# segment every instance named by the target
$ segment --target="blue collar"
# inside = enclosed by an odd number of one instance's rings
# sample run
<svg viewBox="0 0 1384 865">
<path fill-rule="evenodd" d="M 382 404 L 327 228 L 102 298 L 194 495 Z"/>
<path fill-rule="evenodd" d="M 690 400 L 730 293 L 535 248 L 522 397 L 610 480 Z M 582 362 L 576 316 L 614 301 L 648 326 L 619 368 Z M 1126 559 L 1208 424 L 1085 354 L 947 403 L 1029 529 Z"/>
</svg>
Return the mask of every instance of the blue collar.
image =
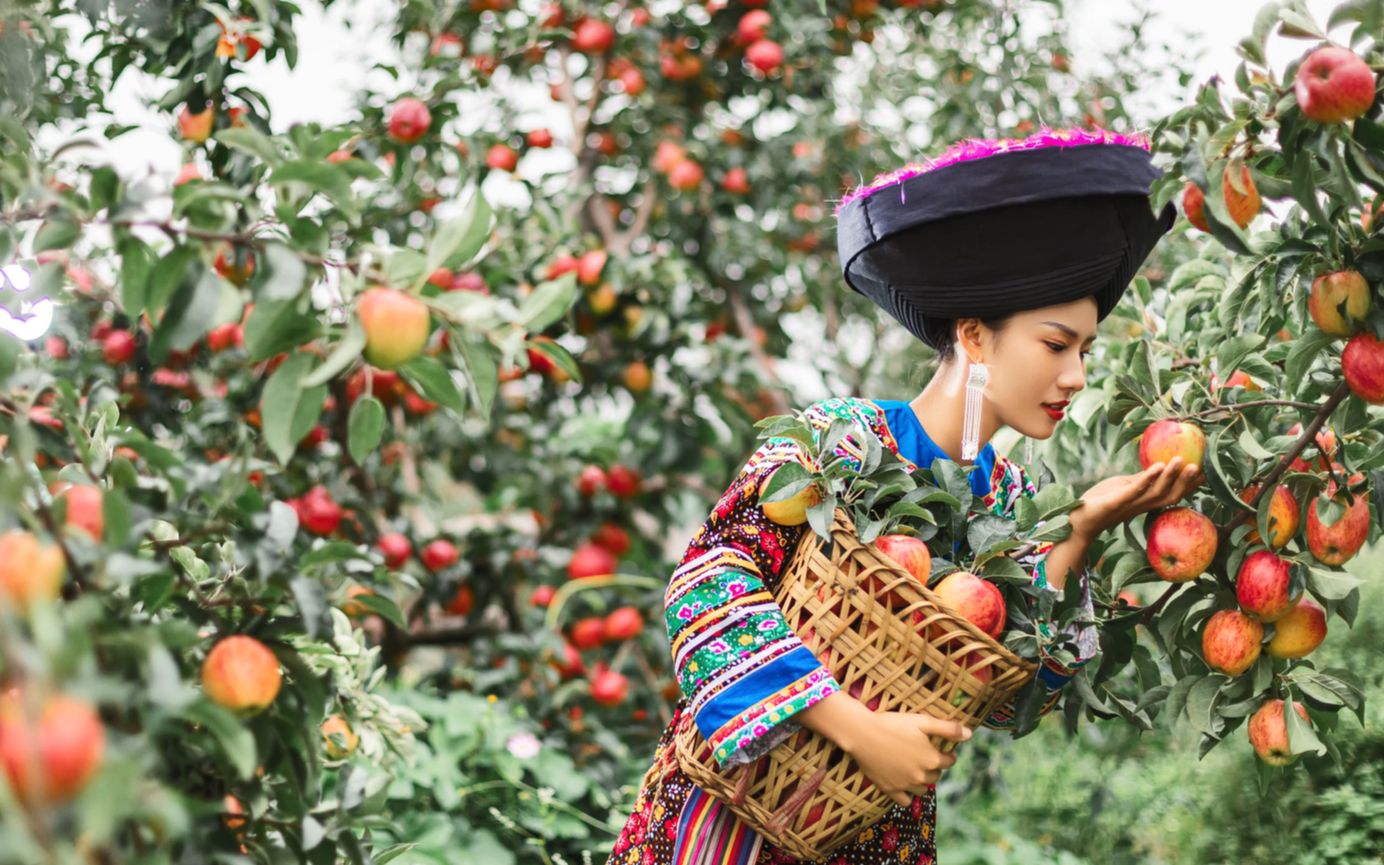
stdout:
<svg viewBox="0 0 1384 865">
<path fill-rule="evenodd" d="M 910 405 L 906 402 L 898 400 L 868 400 L 883 409 L 887 426 L 899 445 L 900 454 L 921 468 L 930 468 L 934 459 L 952 460 L 927 434 Z M 996 460 L 996 455 L 992 444 L 987 442 L 976 457 L 975 464 L 980 467 L 978 471 L 971 472 L 969 478 L 973 492 L 978 496 L 986 496 L 990 491 L 990 480 Z"/>
</svg>

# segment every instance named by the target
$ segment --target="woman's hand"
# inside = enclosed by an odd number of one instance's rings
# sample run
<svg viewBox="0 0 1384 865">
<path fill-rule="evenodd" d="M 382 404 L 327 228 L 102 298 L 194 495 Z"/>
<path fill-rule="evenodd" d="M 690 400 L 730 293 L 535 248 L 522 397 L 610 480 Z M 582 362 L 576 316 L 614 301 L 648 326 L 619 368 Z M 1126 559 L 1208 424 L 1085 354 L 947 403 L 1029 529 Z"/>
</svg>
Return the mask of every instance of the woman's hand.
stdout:
<svg viewBox="0 0 1384 865">
<path fill-rule="evenodd" d="M 946 720 L 924 713 L 890 712 L 870 712 L 871 720 L 854 736 L 850 747 L 845 749 L 875 786 L 901 805 L 910 805 L 913 795 L 924 795 L 926 785 L 937 783 L 943 770 L 952 766 L 956 760 L 955 753 L 942 753 L 931 741 L 931 736 L 939 736 L 957 742 L 967 741 L 973 732 L 957 721 Z"/>
<path fill-rule="evenodd" d="M 1199 465 L 1186 464 L 1179 455 L 1167 464 L 1157 462 L 1141 473 L 1111 477 L 1095 484 L 1082 495 L 1080 506 L 1068 514 L 1075 534 L 1089 541 L 1105 530 L 1149 511 L 1173 505 L 1182 500 L 1203 482 L 1204 476 Z"/>
</svg>

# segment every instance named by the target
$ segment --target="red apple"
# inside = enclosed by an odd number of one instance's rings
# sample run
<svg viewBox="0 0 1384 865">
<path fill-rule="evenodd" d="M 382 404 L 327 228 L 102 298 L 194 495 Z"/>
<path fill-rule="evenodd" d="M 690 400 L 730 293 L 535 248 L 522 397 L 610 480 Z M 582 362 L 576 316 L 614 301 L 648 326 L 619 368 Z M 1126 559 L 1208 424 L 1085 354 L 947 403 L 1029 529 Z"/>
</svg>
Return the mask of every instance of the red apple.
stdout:
<svg viewBox="0 0 1384 865">
<path fill-rule="evenodd" d="M 134 357 L 136 350 L 136 338 L 129 330 L 113 330 L 103 339 L 102 352 L 103 360 L 109 365 L 120 365 L 128 362 Z"/>
<path fill-rule="evenodd" d="M 1369 109 L 1375 98 L 1375 76 L 1368 64 L 1361 58 L 1346 48 L 1337 46 L 1324 46 L 1313 51 L 1298 67 L 1294 81 L 1294 93 L 1299 106 L 1306 117 L 1319 123 L 1340 123 L 1360 117 Z"/>
<path fill-rule="evenodd" d="M 556 592 L 556 588 L 549 585 L 541 585 L 534 588 L 530 595 L 529 601 L 532 606 L 539 608 L 547 608 L 551 602 Z"/>
<path fill-rule="evenodd" d="M 571 627 L 569 637 L 572 645 L 579 649 L 584 650 L 598 647 L 604 642 L 606 627 L 604 618 L 597 616 L 591 616 L 576 620 Z"/>
<path fill-rule="evenodd" d="M 100 488 L 92 485 L 81 484 L 68 486 L 57 495 L 66 503 L 65 524 L 82 530 L 94 541 L 98 543 L 102 540 L 104 529 L 103 495 Z"/>
<path fill-rule="evenodd" d="M 214 110 L 209 104 L 201 112 L 193 113 L 189 105 L 184 104 L 179 113 L 177 119 L 180 133 L 184 139 L 196 143 L 203 143 L 211 136 L 214 119 Z"/>
<path fill-rule="evenodd" d="M 436 572 L 452 566 L 459 561 L 460 555 L 458 548 L 448 540 L 439 538 L 432 541 L 424 547 L 420 554 L 420 560 L 429 571 Z"/>
<path fill-rule="evenodd" d="M 1202 574 L 1211 563 L 1217 550 L 1218 540 L 1216 526 L 1208 517 L 1189 507 L 1177 507 L 1158 513 L 1148 525 L 1146 554 L 1150 565 L 1160 578 L 1169 582 L 1184 582 L 1192 580 Z"/>
<path fill-rule="evenodd" d="M 62 548 L 55 544 L 44 544 L 35 536 L 27 531 L 12 529 L 0 535 L 0 606 L 12 605 L 22 611 L 38 600 L 51 600 L 57 597 L 65 571 L 65 560 Z"/>
<path fill-rule="evenodd" d="M 784 59 L 784 52 L 782 46 L 770 39 L 762 38 L 749 45 L 745 52 L 745 57 L 749 64 L 762 73 L 767 75 L 780 67 Z"/>
<path fill-rule="evenodd" d="M 695 161 L 689 158 L 680 162 L 671 169 L 668 174 L 669 185 L 676 189 L 685 191 L 697 189 L 703 181 L 704 175 L 702 167 Z"/>
<path fill-rule="evenodd" d="M 486 165 L 493 169 L 513 172 L 517 165 L 518 155 L 514 150 L 504 143 L 496 143 L 489 148 L 486 157 Z"/>
<path fill-rule="evenodd" d="M 421 354 L 430 334 L 430 318 L 428 309 L 422 300 L 406 293 L 383 287 L 377 286 L 367 289 L 361 296 L 357 305 L 357 314 L 366 335 L 366 342 L 363 354 L 370 364 L 385 370 L 397 369 Z"/>
<path fill-rule="evenodd" d="M 566 569 L 570 580 L 593 576 L 601 576 L 615 573 L 618 566 L 617 558 L 607 550 L 593 543 L 586 543 L 575 549 Z"/>
<path fill-rule="evenodd" d="M 288 502 L 298 515 L 300 524 L 308 532 L 321 536 L 331 535 L 336 531 L 343 517 L 343 511 L 323 485 L 316 485 L 301 497 Z"/>
<path fill-rule="evenodd" d="M 103 762 L 106 742 L 104 727 L 94 707 L 84 701 L 65 695 L 50 696 L 41 706 L 29 707 L 27 695 L 16 688 L 0 696 L 0 765 L 11 788 L 21 801 L 38 804 L 57 805 L 72 799 L 88 782 Z"/>
<path fill-rule="evenodd" d="M 624 529 L 614 523 L 606 522 L 601 525 L 591 537 L 591 542 L 606 549 L 615 556 L 622 556 L 630 550 L 630 542 L 628 534 Z"/>
<path fill-rule="evenodd" d="M 429 108 L 422 101 L 412 97 L 404 97 L 395 102 L 391 109 L 387 123 L 389 136 L 396 141 L 405 144 L 415 142 L 422 138 L 429 130 L 432 120 Z"/>
<path fill-rule="evenodd" d="M 588 465 L 583 468 L 576 481 L 576 485 L 579 493 L 585 496 L 593 496 L 600 490 L 606 487 L 608 482 L 607 473 L 600 466 Z"/>
<path fill-rule="evenodd" d="M 636 607 L 630 606 L 622 606 L 612 611 L 604 618 L 604 629 L 603 636 L 605 641 L 610 642 L 631 639 L 639 635 L 644 628 L 644 620 L 642 615 Z"/>
<path fill-rule="evenodd" d="M 405 535 L 397 532 L 390 532 L 381 536 L 377 542 L 377 548 L 383 555 L 386 567 L 393 569 L 400 569 L 412 554 L 412 548 L 411 543 Z"/>
<path fill-rule="evenodd" d="M 1380 342 L 1371 332 L 1364 332 L 1351 337 L 1342 354 L 1342 370 L 1347 385 L 1354 394 L 1367 403 L 1384 405 L 1384 342 Z"/>
<path fill-rule="evenodd" d="M 583 18 L 575 24 L 572 42 L 572 47 L 578 52 L 590 54 L 602 54 L 609 50 L 615 40 L 615 30 L 609 23 L 590 18 Z"/>
<path fill-rule="evenodd" d="M 1244 557 L 1236 576 L 1237 600 L 1242 610 L 1262 622 L 1274 622 L 1285 614 L 1301 596 L 1301 589 L 1295 594 L 1290 594 L 1290 562 L 1269 550 L 1258 550 Z"/>
<path fill-rule="evenodd" d="M 1316 649 L 1326 638 L 1328 628 L 1324 609 L 1311 596 L 1305 595 L 1275 623 L 1275 632 L 1267 646 L 1267 653 L 1273 657 L 1287 659 L 1304 657 Z"/>
<path fill-rule="evenodd" d="M 260 711 L 272 702 L 280 689 L 282 676 L 278 661 L 272 651 L 255 638 L 245 635 L 232 635 L 218 642 L 208 654 L 201 668 L 201 681 L 207 697 L 217 704 L 234 711 L 252 713 Z"/>
<path fill-rule="evenodd" d="M 1241 228 L 1246 228 L 1261 208 L 1261 198 L 1247 166 L 1241 163 L 1237 181 L 1242 189 L 1237 189 L 1232 181 L 1234 174 L 1230 165 L 1226 166 L 1222 179 L 1222 192 L 1227 210 L 1233 221 Z"/>
<path fill-rule="evenodd" d="M 1364 322 L 1371 305 L 1371 290 L 1363 275 L 1352 269 L 1319 274 L 1313 281 L 1308 304 L 1308 311 L 1314 323 L 1325 333 L 1336 336 L 1348 337 L 1354 334 Z"/>
<path fill-rule="evenodd" d="M 1286 486 L 1279 485 L 1274 488 L 1268 518 L 1271 535 L 1268 546 L 1278 548 L 1285 546 L 1297 533 L 1300 523 L 1300 510 L 1297 500 Z M 1261 484 L 1254 484 L 1239 493 L 1239 498 L 1248 504 L 1259 492 Z M 1247 536 L 1247 543 L 1256 544 L 1264 542 L 1256 527 Z"/>
<path fill-rule="evenodd" d="M 586 252 L 578 260 L 576 269 L 578 281 L 583 285 L 594 286 L 600 281 L 600 277 L 608 257 L 607 253 L 603 248 Z"/>
<path fill-rule="evenodd" d="M 461 584 L 457 588 L 452 597 L 445 606 L 445 610 L 450 614 L 463 617 L 469 614 L 474 604 L 474 592 L 469 584 Z"/>
<path fill-rule="evenodd" d="M 943 604 L 972 623 L 993 638 L 998 638 L 1004 629 L 1007 613 L 1004 598 L 998 587 L 976 575 L 965 571 L 957 571 L 942 579 L 933 590 Z"/>
<path fill-rule="evenodd" d="M 1344 515 L 1330 525 L 1325 525 L 1318 512 L 1318 498 L 1314 497 L 1309 504 L 1306 522 L 1306 534 L 1307 544 L 1314 557 L 1324 564 L 1338 566 L 1352 558 L 1368 539 L 1370 516 L 1368 500 L 1363 490 L 1347 505 L 1345 493 L 1338 494 L 1335 481 L 1328 480 L 1326 494 L 1328 498 L 1333 498 L 1346 508 Z M 1359 483 L 1362 477 L 1359 473 L 1348 479 L 1351 485 Z"/>
<path fill-rule="evenodd" d="M 1291 754 L 1286 726 L 1284 703 L 1282 699 L 1274 698 L 1265 702 L 1252 715 L 1247 726 L 1248 737 L 1258 757 L 1265 763 L 1275 766 L 1283 766 L 1293 763 L 1298 755 Z M 1294 710 L 1310 725 L 1310 717 L 1302 704 L 1294 702 Z"/>
<path fill-rule="evenodd" d="M 230 322 L 211 329 L 207 334 L 206 338 L 209 350 L 216 353 L 243 346 L 243 326 L 236 322 Z"/>
<path fill-rule="evenodd" d="M 931 554 L 925 543 L 916 537 L 903 534 L 888 534 L 879 536 L 873 543 L 874 548 L 915 579 L 922 586 L 927 586 L 931 572 Z M 890 591 L 880 600 L 891 609 L 899 609 L 904 605 L 895 592 Z M 866 591 L 878 597 L 882 584 L 881 578 L 872 575 L 865 586 Z"/>
<path fill-rule="evenodd" d="M 1210 228 L 1205 215 L 1205 200 L 1203 190 L 1192 181 L 1188 181 L 1184 187 L 1183 198 L 1183 207 L 1184 213 L 1193 226 L 1205 232 L 1210 232 Z"/>
<path fill-rule="evenodd" d="M 548 148 L 552 146 L 553 142 L 553 137 L 550 131 L 545 128 L 540 128 L 528 132 L 526 136 L 526 142 L 530 147 L 539 148 Z"/>
<path fill-rule="evenodd" d="M 606 482 L 607 487 L 612 494 L 618 498 L 630 498 L 638 495 L 641 488 L 641 478 L 638 471 L 618 463 L 611 466 L 607 473 Z"/>
<path fill-rule="evenodd" d="M 1182 456 L 1184 464 L 1201 465 L 1204 454 L 1206 441 L 1202 429 L 1190 422 L 1183 422 L 1171 419 L 1162 419 L 1154 422 L 1145 429 L 1140 438 L 1139 455 L 1140 464 L 1145 469 L 1158 462 L 1169 463 L 1174 456 Z"/>
<path fill-rule="evenodd" d="M 772 21 L 772 16 L 765 10 L 751 10 L 741 17 L 737 24 L 736 35 L 737 41 L 743 44 L 749 44 L 766 36 L 769 27 Z"/>
<path fill-rule="evenodd" d="M 742 167 L 734 167 L 727 171 L 721 182 L 722 188 L 731 194 L 744 195 L 750 193 L 750 186 L 746 169 Z"/>
<path fill-rule="evenodd" d="M 1257 660 L 1260 654 L 1264 631 L 1262 623 L 1237 610 L 1220 610 L 1210 617 L 1203 632 L 1202 649 L 1204 659 L 1209 666 L 1216 670 L 1231 676 L 1237 676 L 1249 669 Z"/>
<path fill-rule="evenodd" d="M 613 707 L 622 704 L 629 694 L 630 686 L 628 679 L 623 674 L 609 670 L 601 670 L 595 674 L 591 682 L 591 689 L 592 699 L 602 706 Z"/>
</svg>

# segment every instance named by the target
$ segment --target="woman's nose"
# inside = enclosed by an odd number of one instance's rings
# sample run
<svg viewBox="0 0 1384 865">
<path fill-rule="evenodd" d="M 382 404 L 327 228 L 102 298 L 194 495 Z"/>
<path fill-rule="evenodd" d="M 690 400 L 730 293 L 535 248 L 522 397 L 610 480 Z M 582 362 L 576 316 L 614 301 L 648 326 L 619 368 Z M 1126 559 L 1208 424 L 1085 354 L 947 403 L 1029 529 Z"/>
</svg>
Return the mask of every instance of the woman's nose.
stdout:
<svg viewBox="0 0 1384 865">
<path fill-rule="evenodd" d="M 1059 386 L 1065 389 L 1069 389 L 1074 392 L 1084 389 L 1086 380 L 1084 360 L 1078 359 L 1075 364 L 1065 369 L 1059 380 Z"/>
</svg>

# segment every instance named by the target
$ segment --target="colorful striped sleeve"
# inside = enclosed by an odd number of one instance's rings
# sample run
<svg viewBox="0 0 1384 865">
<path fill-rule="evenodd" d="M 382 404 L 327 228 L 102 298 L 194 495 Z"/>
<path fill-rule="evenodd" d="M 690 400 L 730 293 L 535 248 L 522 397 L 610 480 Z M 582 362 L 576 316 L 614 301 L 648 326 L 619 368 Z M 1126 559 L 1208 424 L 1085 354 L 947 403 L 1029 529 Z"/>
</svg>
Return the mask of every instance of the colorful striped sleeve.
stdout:
<svg viewBox="0 0 1384 865">
<path fill-rule="evenodd" d="M 808 525 L 782 526 L 766 517 L 758 496 L 763 484 L 776 468 L 792 460 L 814 469 L 810 454 L 792 438 L 770 438 L 754 452 L 696 533 L 665 591 L 665 615 L 675 674 L 698 728 L 712 746 L 715 758 L 722 767 L 753 761 L 801 728 L 791 717 L 842 688 L 823 663 L 800 640 L 773 596 L 786 561 Z M 808 408 L 816 436 L 829 420 Z M 859 445 L 854 434 L 844 437 L 838 453 Z"/>
</svg>

